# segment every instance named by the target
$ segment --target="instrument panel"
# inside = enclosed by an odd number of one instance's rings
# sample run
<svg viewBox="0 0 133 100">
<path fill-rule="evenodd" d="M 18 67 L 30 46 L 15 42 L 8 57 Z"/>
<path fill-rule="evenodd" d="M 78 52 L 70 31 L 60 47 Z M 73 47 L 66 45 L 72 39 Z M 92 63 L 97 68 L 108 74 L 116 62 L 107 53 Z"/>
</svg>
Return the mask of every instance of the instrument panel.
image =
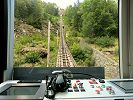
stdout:
<svg viewBox="0 0 133 100">
<path fill-rule="evenodd" d="M 56 93 L 54 100 L 133 100 L 133 79 L 126 79 L 108 80 L 104 80 L 104 82 L 99 82 L 99 80 L 92 78 L 93 79 L 77 80 L 71 80 L 71 83 L 66 91 Z M 0 84 L 0 100 L 51 100 L 47 98 L 44 95 L 46 88 L 46 82 L 45 80 L 39 81 L 30 82 L 15 80 L 9 80 L 11 81 L 7 81 Z"/>
</svg>

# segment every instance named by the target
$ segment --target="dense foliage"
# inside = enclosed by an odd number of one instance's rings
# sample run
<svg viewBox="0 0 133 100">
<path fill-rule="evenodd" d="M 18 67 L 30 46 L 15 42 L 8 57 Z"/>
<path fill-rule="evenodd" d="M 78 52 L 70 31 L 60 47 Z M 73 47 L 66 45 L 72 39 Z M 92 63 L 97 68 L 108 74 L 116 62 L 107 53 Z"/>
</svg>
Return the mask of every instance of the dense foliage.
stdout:
<svg viewBox="0 0 133 100">
<path fill-rule="evenodd" d="M 71 51 L 75 59 L 78 63 L 79 64 L 85 64 L 85 65 L 90 62 L 90 65 L 94 63 L 93 60 L 91 52 L 87 52 L 89 51 L 87 50 L 89 45 L 104 49 L 104 48 L 107 49 L 112 48 L 111 50 L 117 46 L 117 48 L 119 47 L 118 46 L 115 40 L 119 41 L 118 40 L 118 3 L 115 1 L 117 0 L 85 0 L 81 3 L 74 4 L 74 6 L 69 6 L 65 11 L 64 22 L 66 26 L 67 39 L 69 42 L 69 38 L 75 38 L 75 39 L 77 42 L 79 37 L 83 39 L 84 41 L 80 46 L 76 44 L 70 46 L 70 47 L 72 46 Z M 116 52 L 116 53 L 118 57 L 118 50 L 119 49 L 117 49 L 112 52 Z M 86 47 L 87 48 L 81 49 L 82 45 L 86 45 Z M 86 59 L 87 56 L 88 57 L 86 61 L 83 60 Z M 68 45 L 70 44 L 68 41 Z M 85 44 L 86 43 L 88 44 Z"/>
<path fill-rule="evenodd" d="M 39 52 L 31 52 L 27 53 L 27 54 L 25 58 L 25 63 L 33 63 L 31 64 L 38 62 L 39 62 L 40 54 Z"/>
<path fill-rule="evenodd" d="M 73 33 L 73 36 L 77 36 L 77 34 L 76 33 L 81 31 L 81 26 L 82 28 L 81 24 L 82 25 L 81 13 L 80 13 L 78 5 L 75 4 L 74 7 L 70 6 L 66 9 L 64 18 L 65 20 L 64 19 L 65 24 L 67 24 Z"/>
<path fill-rule="evenodd" d="M 76 33 L 81 32 L 86 36 L 104 36 L 108 35 L 113 36 L 117 36 L 118 32 L 118 6 L 116 2 L 112 0 L 85 0 L 84 2 L 79 5 L 70 6 L 66 9 L 65 16 L 65 22 L 72 30 L 78 32 Z"/>
<path fill-rule="evenodd" d="M 114 37 L 104 36 L 97 38 L 96 43 L 97 44 L 102 47 L 105 47 L 114 46 L 114 41 L 115 41 Z"/>
<path fill-rule="evenodd" d="M 49 19 L 53 24 L 57 23 L 58 19 L 57 21 L 59 15 L 58 14 L 58 6 L 57 8 L 56 4 L 52 3 L 47 3 L 43 2 L 40 0 L 15 0 L 15 18 L 16 18 L 25 22 L 28 24 L 29 24 L 37 28 L 42 29 L 45 25 L 46 23 L 46 26 Z"/>
<path fill-rule="evenodd" d="M 87 47 L 89 46 L 85 44 L 84 47 L 82 43 L 79 43 L 83 40 L 81 39 L 76 37 L 72 37 L 71 39 L 71 37 L 67 37 L 67 43 L 72 54 L 74 59 L 75 59 L 76 62 L 78 66 L 83 66 L 81 67 L 86 66 L 84 67 L 90 66 L 94 66 L 93 51 L 90 47 Z"/>
</svg>

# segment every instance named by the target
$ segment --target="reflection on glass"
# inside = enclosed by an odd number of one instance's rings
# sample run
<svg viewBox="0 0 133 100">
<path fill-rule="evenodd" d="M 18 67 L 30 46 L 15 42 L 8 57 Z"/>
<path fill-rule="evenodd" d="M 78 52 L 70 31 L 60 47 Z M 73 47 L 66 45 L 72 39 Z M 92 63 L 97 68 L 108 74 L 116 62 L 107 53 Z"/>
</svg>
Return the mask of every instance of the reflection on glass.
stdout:
<svg viewBox="0 0 133 100">
<path fill-rule="evenodd" d="M 12 86 L 10 87 L 1 93 L 0 94 L 1 95 L 35 95 L 40 86 Z"/>
</svg>

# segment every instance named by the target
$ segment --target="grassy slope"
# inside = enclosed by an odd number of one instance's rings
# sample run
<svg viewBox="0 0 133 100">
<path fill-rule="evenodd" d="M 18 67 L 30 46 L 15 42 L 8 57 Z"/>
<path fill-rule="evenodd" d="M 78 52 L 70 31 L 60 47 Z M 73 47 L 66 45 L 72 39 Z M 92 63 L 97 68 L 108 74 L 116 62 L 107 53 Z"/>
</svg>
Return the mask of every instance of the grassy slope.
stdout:
<svg viewBox="0 0 133 100">
<path fill-rule="evenodd" d="M 47 58 L 45 57 L 46 58 L 42 58 L 40 57 L 38 61 L 34 63 L 27 63 L 26 60 L 26 55 L 27 57 L 28 53 L 23 53 L 21 52 L 23 48 L 27 47 L 28 49 L 28 47 L 43 48 L 47 49 L 47 36 L 40 33 L 33 33 L 29 35 L 25 34 L 27 35 L 19 35 L 19 36 L 15 38 L 14 51 L 14 66 L 16 67 L 20 66 L 19 67 L 25 66 L 23 67 L 30 67 L 34 66 L 38 67 L 41 66 L 46 67 L 47 63 Z M 48 66 L 55 66 L 56 64 L 56 59 L 57 49 L 56 38 L 54 34 L 51 34 L 50 49 L 51 47 L 50 56 L 50 65 Z"/>
</svg>

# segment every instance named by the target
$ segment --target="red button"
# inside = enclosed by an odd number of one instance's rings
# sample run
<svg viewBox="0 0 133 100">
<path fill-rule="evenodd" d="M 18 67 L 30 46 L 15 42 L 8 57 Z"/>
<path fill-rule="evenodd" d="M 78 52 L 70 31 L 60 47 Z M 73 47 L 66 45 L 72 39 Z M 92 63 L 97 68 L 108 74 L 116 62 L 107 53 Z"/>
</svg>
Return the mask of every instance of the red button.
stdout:
<svg viewBox="0 0 133 100">
<path fill-rule="evenodd" d="M 89 81 L 90 84 L 99 84 L 95 81 Z"/>
<path fill-rule="evenodd" d="M 80 80 L 76 80 L 76 82 L 80 82 Z"/>
<path fill-rule="evenodd" d="M 106 87 L 106 90 L 112 90 L 112 88 L 113 87 L 110 86 Z"/>
<path fill-rule="evenodd" d="M 93 81 L 89 81 L 90 84 L 94 84 L 94 82 Z"/>
<path fill-rule="evenodd" d="M 100 90 L 96 90 L 96 93 L 99 94 L 100 94 Z"/>
</svg>

